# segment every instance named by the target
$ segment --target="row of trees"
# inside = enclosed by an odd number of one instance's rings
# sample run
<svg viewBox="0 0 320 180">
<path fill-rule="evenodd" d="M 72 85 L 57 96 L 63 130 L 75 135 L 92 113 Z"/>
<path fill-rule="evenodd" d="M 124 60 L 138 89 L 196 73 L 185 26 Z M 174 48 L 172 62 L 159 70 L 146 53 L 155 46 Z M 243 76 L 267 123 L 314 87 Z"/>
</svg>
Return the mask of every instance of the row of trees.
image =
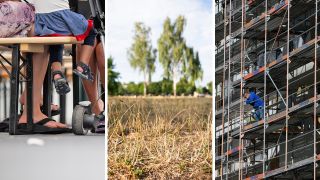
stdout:
<svg viewBox="0 0 320 180">
<path fill-rule="evenodd" d="M 148 91 L 152 91 L 152 87 L 157 85 L 150 83 L 152 82 L 151 78 L 156 69 L 155 65 L 157 58 L 157 54 L 159 55 L 158 59 L 164 70 L 163 75 L 164 79 L 161 83 L 164 81 L 172 81 L 172 90 L 175 97 L 178 91 L 177 87 L 179 82 L 186 84 L 191 87 L 192 90 L 195 90 L 195 82 L 200 79 L 202 79 L 203 73 L 198 53 L 191 47 L 187 46 L 186 40 L 183 36 L 183 32 L 186 24 L 186 20 L 183 16 L 179 16 L 174 22 L 171 22 L 170 18 L 167 17 L 163 25 L 163 31 L 158 41 L 158 49 L 153 48 L 150 36 L 152 30 L 141 22 L 135 23 L 135 33 L 133 39 L 133 43 L 128 51 L 128 59 L 132 67 L 142 73 L 144 78 L 143 89 L 143 94 L 145 95 L 149 93 Z M 151 86 L 149 89 L 148 86 Z"/>
<path fill-rule="evenodd" d="M 132 82 L 125 84 L 119 83 L 120 73 L 115 71 L 115 66 L 113 58 L 109 56 L 108 61 L 108 91 L 109 95 L 144 95 L 146 90 L 148 94 L 157 95 L 171 95 L 173 91 L 173 81 L 169 79 L 163 78 L 163 80 L 156 82 L 150 82 L 145 90 L 145 82 L 137 83 Z M 182 77 L 177 84 L 176 88 L 176 95 L 193 95 L 194 91 L 203 94 L 212 94 L 212 82 L 208 83 L 205 87 L 197 87 L 192 83 L 188 82 L 188 80 Z"/>
</svg>

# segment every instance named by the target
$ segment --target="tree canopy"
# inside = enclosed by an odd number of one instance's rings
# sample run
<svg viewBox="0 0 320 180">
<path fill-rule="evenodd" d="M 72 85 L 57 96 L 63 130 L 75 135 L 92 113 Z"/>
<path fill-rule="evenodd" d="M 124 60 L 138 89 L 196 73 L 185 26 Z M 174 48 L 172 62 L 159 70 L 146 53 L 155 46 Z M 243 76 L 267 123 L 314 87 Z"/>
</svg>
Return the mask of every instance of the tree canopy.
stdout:
<svg viewBox="0 0 320 180">
<path fill-rule="evenodd" d="M 177 93 L 177 84 L 182 75 L 190 82 L 194 84 L 197 79 L 201 79 L 203 72 L 202 70 L 198 52 L 194 52 L 193 48 L 187 46 L 185 38 L 183 37 L 183 33 L 186 25 L 186 21 L 184 17 L 180 15 L 172 24 L 171 19 L 167 17 L 163 25 L 163 32 L 158 40 L 159 60 L 164 70 L 163 77 L 173 80 L 173 91 L 175 97 Z"/>
<path fill-rule="evenodd" d="M 147 93 L 147 86 L 151 81 L 151 77 L 155 70 L 156 53 L 157 53 L 156 49 L 153 49 L 152 46 L 150 37 L 151 31 L 150 27 L 145 26 L 142 22 L 138 22 L 136 23 L 135 24 L 135 33 L 133 39 L 133 43 L 128 51 L 128 59 L 130 63 L 131 67 L 138 70 L 143 73 L 144 79 L 144 95 L 148 94 Z"/>
</svg>

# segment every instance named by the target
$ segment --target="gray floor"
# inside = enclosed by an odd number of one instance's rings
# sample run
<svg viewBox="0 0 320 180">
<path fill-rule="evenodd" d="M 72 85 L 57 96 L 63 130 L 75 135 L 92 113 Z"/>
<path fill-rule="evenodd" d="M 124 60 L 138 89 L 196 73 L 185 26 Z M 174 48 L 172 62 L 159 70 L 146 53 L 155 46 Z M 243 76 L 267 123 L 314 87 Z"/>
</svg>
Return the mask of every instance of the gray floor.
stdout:
<svg viewBox="0 0 320 180">
<path fill-rule="evenodd" d="M 88 179 L 103 180 L 105 176 L 105 140 L 104 135 L 98 135 L 76 136 L 72 134 L 56 135 L 39 135 L 17 136 L 10 136 L 6 133 L 0 133 L 0 180 L 84 180 Z"/>
</svg>

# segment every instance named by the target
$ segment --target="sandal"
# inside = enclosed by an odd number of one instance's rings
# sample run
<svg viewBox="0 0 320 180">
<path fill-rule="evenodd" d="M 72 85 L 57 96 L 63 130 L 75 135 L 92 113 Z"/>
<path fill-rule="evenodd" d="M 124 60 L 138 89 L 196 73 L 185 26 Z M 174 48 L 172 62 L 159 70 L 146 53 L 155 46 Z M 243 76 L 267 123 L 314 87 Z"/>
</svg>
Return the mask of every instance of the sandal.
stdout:
<svg viewBox="0 0 320 180">
<path fill-rule="evenodd" d="M 103 111 L 101 114 L 95 116 L 95 119 L 93 125 L 93 129 L 90 131 L 93 133 L 105 133 L 105 116 Z"/>
<path fill-rule="evenodd" d="M 60 108 L 56 110 L 51 109 L 51 116 L 55 116 L 60 114 Z M 44 113 L 44 109 L 43 104 L 40 108 L 41 112 Z M 53 105 L 55 104 L 50 104 Z"/>
<path fill-rule="evenodd" d="M 66 133 L 70 133 L 73 131 L 69 128 L 52 128 L 45 126 L 45 124 L 51 121 L 55 121 L 55 120 L 48 118 L 44 118 L 46 119 L 41 120 L 38 122 L 33 124 L 32 131 L 29 131 L 28 126 L 27 128 L 27 123 L 22 123 L 18 124 L 17 133 L 17 134 L 21 135 L 28 134 L 59 134 Z"/>
<path fill-rule="evenodd" d="M 81 62 L 77 65 L 77 67 L 81 67 L 83 70 L 81 73 L 78 69 L 74 69 L 73 72 L 74 73 L 80 77 L 87 80 L 92 81 L 94 80 L 94 77 L 92 72 L 91 71 L 89 66 Z"/>
<path fill-rule="evenodd" d="M 64 95 L 70 92 L 70 88 L 68 83 L 63 74 L 61 71 L 53 71 L 52 73 L 53 81 L 55 86 L 56 92 L 60 95 Z M 56 75 L 60 75 L 61 77 L 57 79 L 54 79 L 55 74 Z"/>
<path fill-rule="evenodd" d="M 51 107 L 51 116 L 55 116 L 60 114 L 60 108 L 56 110 L 53 110 Z M 43 114 L 44 112 L 44 108 L 42 104 L 40 108 L 40 109 Z M 21 109 L 20 112 L 21 115 L 23 113 L 23 109 Z M 53 105 L 55 104 L 50 104 Z"/>
<path fill-rule="evenodd" d="M 9 132 L 9 118 L 7 118 L 1 122 L 0 123 L 0 132 Z"/>
</svg>

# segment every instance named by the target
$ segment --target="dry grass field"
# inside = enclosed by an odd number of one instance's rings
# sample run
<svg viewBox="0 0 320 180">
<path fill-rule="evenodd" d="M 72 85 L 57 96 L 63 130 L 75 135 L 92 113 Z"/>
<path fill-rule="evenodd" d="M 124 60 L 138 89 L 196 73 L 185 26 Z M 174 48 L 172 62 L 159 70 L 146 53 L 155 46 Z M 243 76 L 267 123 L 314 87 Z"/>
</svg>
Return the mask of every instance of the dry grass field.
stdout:
<svg viewBox="0 0 320 180">
<path fill-rule="evenodd" d="M 212 179 L 211 124 L 212 120 L 212 98 L 138 98 L 110 97 L 108 107 L 108 124 L 109 128 L 108 137 L 108 179 Z"/>
</svg>

